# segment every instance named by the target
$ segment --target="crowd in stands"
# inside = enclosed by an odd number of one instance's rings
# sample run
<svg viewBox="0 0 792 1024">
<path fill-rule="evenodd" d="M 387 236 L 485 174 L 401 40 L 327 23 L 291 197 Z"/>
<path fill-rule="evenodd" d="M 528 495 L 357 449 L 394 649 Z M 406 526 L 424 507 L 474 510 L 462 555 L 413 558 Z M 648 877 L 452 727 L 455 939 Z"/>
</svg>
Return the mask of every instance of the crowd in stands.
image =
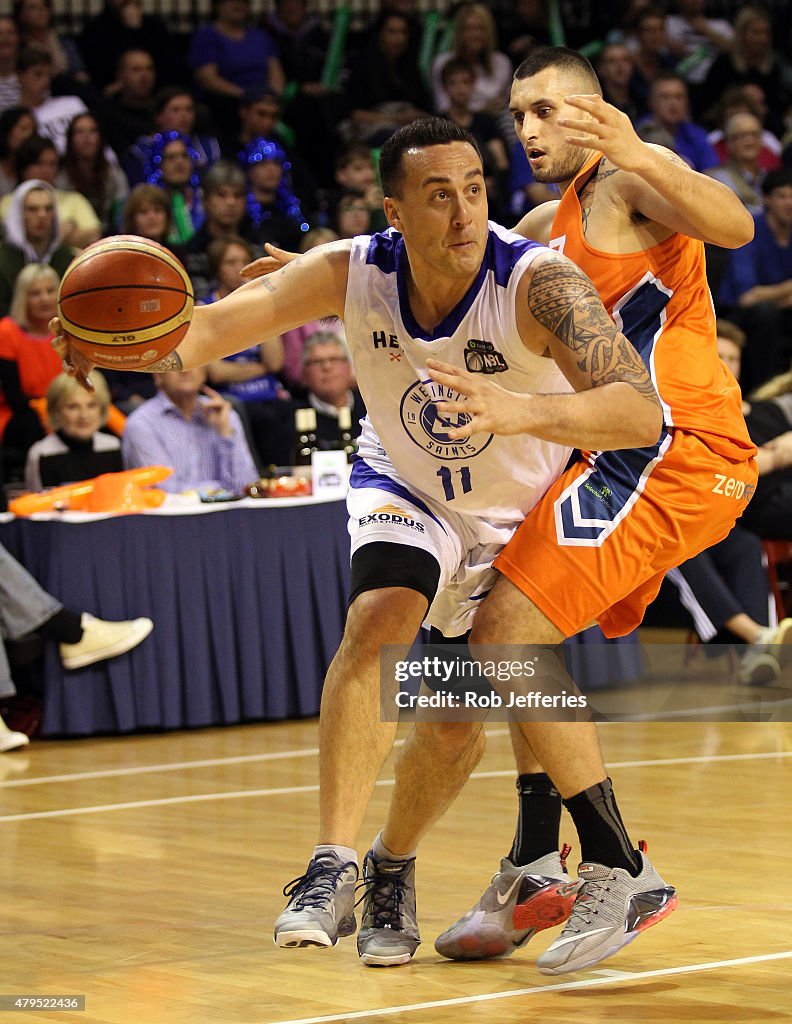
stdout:
<svg viewBox="0 0 792 1024">
<path fill-rule="evenodd" d="M 558 191 L 533 180 L 507 113 L 512 72 L 535 48 L 558 41 L 548 2 L 534 0 L 503 5 L 452 3 L 434 28 L 418 0 L 383 0 L 372 18 L 331 42 L 332 18 L 312 12 L 310 0 L 273 0 L 266 14 L 254 18 L 248 0 L 214 0 L 211 17 L 185 38 L 136 0 L 109 0 L 74 39 L 55 31 L 51 0 L 17 0 L 13 16 L 0 16 L 0 437 L 5 483 L 26 480 L 31 488 L 58 482 L 73 473 L 168 460 L 180 465 L 165 486 L 174 489 L 211 483 L 237 492 L 267 464 L 289 464 L 294 442 L 294 410 L 312 403 L 326 432 L 341 406 L 354 411 L 354 430 L 362 410 L 339 324 L 310 324 L 189 375 L 149 376 L 109 371 L 88 408 L 58 377 L 60 366 L 47 345 L 58 279 L 77 250 L 110 233 L 135 233 L 166 245 L 185 263 L 199 302 L 214 302 L 238 286 L 240 266 L 261 254 L 266 241 L 293 250 L 386 227 L 376 169 L 377 149 L 397 127 L 433 112 L 469 128 L 482 148 L 492 218 L 508 225 Z M 755 240 L 732 254 L 708 245 L 710 284 L 717 310 L 739 342 L 744 393 L 752 397 L 749 421 L 757 443 L 771 446 L 748 526 L 762 536 L 792 537 L 792 434 L 792 70 L 789 26 L 779 6 L 683 0 L 658 4 L 624 0 L 598 16 L 591 5 L 561 5 L 568 41 L 592 57 L 607 99 L 628 115 L 643 139 L 670 148 L 697 170 L 714 176 L 734 191 L 756 218 Z M 108 408 L 124 437 L 102 441 Z"/>
</svg>

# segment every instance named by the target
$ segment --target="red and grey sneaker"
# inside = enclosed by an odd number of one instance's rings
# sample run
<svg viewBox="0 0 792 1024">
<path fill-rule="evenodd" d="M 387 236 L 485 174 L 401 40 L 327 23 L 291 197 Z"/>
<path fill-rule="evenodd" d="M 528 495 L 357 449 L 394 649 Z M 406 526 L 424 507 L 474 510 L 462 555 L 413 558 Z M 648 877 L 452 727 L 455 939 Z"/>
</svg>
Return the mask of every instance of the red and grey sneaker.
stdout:
<svg viewBox="0 0 792 1024">
<path fill-rule="evenodd" d="M 643 931 L 662 920 L 674 910 L 677 904 L 676 890 L 666 884 L 652 866 L 646 854 L 647 846 L 642 840 L 637 851 L 641 870 L 637 877 L 631 876 L 628 871 L 591 862 L 582 862 L 578 869 L 579 882 L 568 888 L 577 890 L 573 911 L 561 934 L 539 958 L 537 964 L 541 973 L 548 975 L 558 975 L 589 967 L 611 956 L 633 940 Z"/>
<path fill-rule="evenodd" d="M 507 858 L 502 858 L 500 871 L 496 874 L 476 905 L 435 940 L 435 948 L 442 956 L 455 960 L 478 960 L 508 957 L 539 931 L 561 924 L 571 914 L 575 899 L 574 886 L 570 888 L 565 859 L 571 848 L 565 845 L 560 852 L 553 852 L 525 866 L 516 866 Z"/>
</svg>

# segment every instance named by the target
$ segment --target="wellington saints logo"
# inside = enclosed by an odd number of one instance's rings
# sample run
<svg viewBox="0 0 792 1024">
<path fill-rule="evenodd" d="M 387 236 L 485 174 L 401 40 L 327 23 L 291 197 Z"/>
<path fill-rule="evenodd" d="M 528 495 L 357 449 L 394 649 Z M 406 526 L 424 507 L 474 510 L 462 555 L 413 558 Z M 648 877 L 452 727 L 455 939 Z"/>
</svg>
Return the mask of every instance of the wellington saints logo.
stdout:
<svg viewBox="0 0 792 1024">
<path fill-rule="evenodd" d="M 458 391 L 430 380 L 416 382 L 406 391 L 401 400 L 400 413 L 405 430 L 412 441 L 435 458 L 443 460 L 469 459 L 485 449 L 493 438 L 493 434 L 477 434 L 475 438 L 469 436 L 454 440 L 449 435 L 449 431 L 466 426 L 471 417 L 464 413 L 446 413 L 438 411 L 436 402 L 464 400 Z"/>
</svg>

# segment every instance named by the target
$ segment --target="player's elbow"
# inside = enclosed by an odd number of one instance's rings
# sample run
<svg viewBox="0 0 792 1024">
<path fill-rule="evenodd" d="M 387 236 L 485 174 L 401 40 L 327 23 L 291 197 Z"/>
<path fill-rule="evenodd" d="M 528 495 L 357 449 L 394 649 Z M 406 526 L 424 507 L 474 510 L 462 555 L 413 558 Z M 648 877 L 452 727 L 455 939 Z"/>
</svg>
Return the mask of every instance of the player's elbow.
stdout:
<svg viewBox="0 0 792 1024">
<path fill-rule="evenodd" d="M 660 437 L 664 424 L 662 410 L 658 400 L 643 399 L 641 414 L 635 421 L 635 429 L 640 438 L 634 443 L 632 447 L 647 447 L 655 445 Z"/>
<path fill-rule="evenodd" d="M 719 244 L 726 248 L 737 249 L 747 244 L 753 240 L 755 228 L 754 219 L 747 209 L 740 203 L 734 217 L 729 222 L 727 236 Z"/>
</svg>

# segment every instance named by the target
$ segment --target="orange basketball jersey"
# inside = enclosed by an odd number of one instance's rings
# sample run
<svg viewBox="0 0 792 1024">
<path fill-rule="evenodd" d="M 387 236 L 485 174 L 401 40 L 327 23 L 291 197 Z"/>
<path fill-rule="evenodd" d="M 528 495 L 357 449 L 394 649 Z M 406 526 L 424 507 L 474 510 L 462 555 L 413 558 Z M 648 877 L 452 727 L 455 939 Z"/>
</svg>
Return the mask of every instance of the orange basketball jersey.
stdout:
<svg viewBox="0 0 792 1024">
<path fill-rule="evenodd" d="M 602 157 L 598 154 L 582 167 L 571 186 L 564 193 L 552 225 L 550 247 L 562 252 L 586 272 L 616 323 L 632 343 L 648 367 L 662 403 L 666 424 L 703 436 L 709 448 L 727 457 L 740 460 L 756 453 L 742 415 L 740 388 L 717 354 L 714 308 L 707 282 L 703 242 L 678 233 L 647 250 L 624 254 L 611 254 L 591 247 L 583 233 L 579 192 L 594 173 Z"/>
</svg>

